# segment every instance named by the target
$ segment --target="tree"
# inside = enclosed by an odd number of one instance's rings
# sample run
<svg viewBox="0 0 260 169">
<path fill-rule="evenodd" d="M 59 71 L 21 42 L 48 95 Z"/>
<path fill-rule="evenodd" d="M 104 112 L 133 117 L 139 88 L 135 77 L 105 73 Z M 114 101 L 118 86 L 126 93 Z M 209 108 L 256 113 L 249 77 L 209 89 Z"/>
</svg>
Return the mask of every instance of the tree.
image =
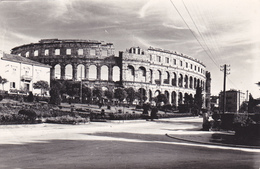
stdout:
<svg viewBox="0 0 260 169">
<path fill-rule="evenodd" d="M 92 94 L 92 90 L 88 87 L 84 85 L 82 87 L 82 96 L 84 101 L 87 97 L 87 102 L 89 103 L 91 99 Z"/>
<path fill-rule="evenodd" d="M 8 82 L 7 79 L 3 78 L 0 76 L 0 84 L 2 84 L 2 88 L 4 91 L 4 84 Z"/>
<path fill-rule="evenodd" d="M 33 83 L 33 88 L 36 89 L 41 89 L 41 95 L 43 96 L 46 92 L 47 91 L 50 89 L 49 85 L 47 81 L 40 80 L 40 81 L 35 82 L 37 83 Z"/>
<path fill-rule="evenodd" d="M 131 87 L 130 88 L 126 88 L 125 90 L 127 94 L 127 95 L 126 99 L 129 104 L 132 104 L 136 97 L 136 93 L 134 89 Z"/>
<path fill-rule="evenodd" d="M 64 89 L 62 89 L 61 93 L 64 94 L 66 94 L 72 97 L 77 96 L 79 96 L 80 87 L 80 83 L 79 82 L 69 81 L 65 81 L 64 84 Z"/>
<path fill-rule="evenodd" d="M 166 104 L 168 103 L 168 99 L 166 95 L 164 94 L 160 94 L 155 98 L 157 98 L 156 101 L 157 99 L 157 104 L 161 103 L 162 101 L 165 105 Z"/>
<path fill-rule="evenodd" d="M 126 91 L 122 88 L 119 88 L 115 89 L 114 93 L 114 97 L 120 101 L 121 103 L 127 96 L 127 95 Z"/>
<path fill-rule="evenodd" d="M 189 110 L 190 113 L 191 109 L 194 105 L 194 100 L 191 94 L 189 95 L 186 93 L 185 92 L 184 99 L 184 103 Z"/>
<path fill-rule="evenodd" d="M 108 90 L 107 89 L 104 93 L 104 94 L 107 98 L 107 99 L 111 101 L 114 97 L 114 93 L 112 91 Z"/>
<path fill-rule="evenodd" d="M 93 96 L 97 97 L 99 100 L 100 101 L 101 101 L 103 96 L 103 92 L 101 88 L 99 87 L 95 87 L 93 90 Z"/>
<path fill-rule="evenodd" d="M 60 90 L 63 89 L 63 85 L 58 81 L 57 80 L 53 80 L 51 83 L 50 96 L 51 96 L 50 98 L 50 102 L 51 104 L 60 105 L 61 101 L 61 97 Z"/>
<path fill-rule="evenodd" d="M 146 93 L 145 90 L 146 89 L 140 88 L 135 94 L 136 96 L 136 100 L 137 98 L 142 106 L 143 102 L 145 102 L 147 99 L 147 97 L 145 93 Z"/>
<path fill-rule="evenodd" d="M 195 111 L 196 109 L 198 114 L 201 110 L 203 102 L 202 88 L 201 87 L 197 87 L 196 89 L 196 93 L 194 97 L 194 105 Z"/>
</svg>

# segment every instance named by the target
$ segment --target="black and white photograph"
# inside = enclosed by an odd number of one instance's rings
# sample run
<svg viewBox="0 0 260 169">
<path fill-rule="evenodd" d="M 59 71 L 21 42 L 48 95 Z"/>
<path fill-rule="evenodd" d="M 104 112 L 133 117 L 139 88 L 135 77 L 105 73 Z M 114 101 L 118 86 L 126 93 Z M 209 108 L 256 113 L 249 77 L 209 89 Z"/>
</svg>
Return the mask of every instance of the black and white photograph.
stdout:
<svg viewBox="0 0 260 169">
<path fill-rule="evenodd" d="M 260 169 L 260 0 L 43 0 L 0 0 L 0 169 L 190 169 L 234 169 Z"/>
</svg>

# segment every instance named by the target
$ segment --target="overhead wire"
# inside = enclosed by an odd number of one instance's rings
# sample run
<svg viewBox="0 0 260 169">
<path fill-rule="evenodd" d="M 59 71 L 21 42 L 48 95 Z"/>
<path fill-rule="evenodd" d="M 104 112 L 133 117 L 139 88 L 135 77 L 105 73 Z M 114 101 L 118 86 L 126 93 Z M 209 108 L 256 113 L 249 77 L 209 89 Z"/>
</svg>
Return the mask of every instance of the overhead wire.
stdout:
<svg viewBox="0 0 260 169">
<path fill-rule="evenodd" d="M 217 67 L 219 68 L 219 66 L 215 61 L 208 53 L 201 43 L 191 29 L 185 20 L 182 15 L 172 1 L 173 0 L 170 0 L 171 3 L 175 9 L 182 19 L 185 24 L 188 28 L 194 37 L 202 48 L 206 54 L 212 61 L 216 66 Z"/>
<path fill-rule="evenodd" d="M 198 27 L 189 11 L 189 10 L 186 5 L 184 1 L 182 0 L 182 2 L 187 12 L 195 27 L 198 32 L 199 36 L 200 36 L 204 43 L 211 55 L 214 55 L 213 52 L 214 52 L 216 57 L 217 55 L 219 59 L 223 62 L 222 55 L 221 57 L 219 45 L 215 39 L 216 38 L 211 38 L 213 37 L 211 33 L 209 31 L 210 40 L 213 41 L 213 39 L 215 43 L 211 43 L 214 47 L 217 50 L 211 50 L 206 42 L 206 41 Z M 217 67 L 218 69 L 220 65 L 212 56 L 209 55 L 209 54 L 206 50 L 202 45 L 198 38 L 196 36 L 191 29 L 180 12 L 172 1 L 173 0 L 170 0 L 172 4 L 188 28 L 199 44 L 207 55 Z M 238 88 L 229 77 L 227 77 L 231 84 L 236 88 Z M 215 23 L 211 21 L 210 25 L 211 24 L 212 24 L 214 29 L 216 27 Z M 203 18 L 202 18 L 203 20 L 205 19 Z M 212 18 L 212 15 L 211 16 Z"/>
<path fill-rule="evenodd" d="M 204 38 L 201 33 L 201 32 L 198 27 L 193 18 L 189 11 L 189 10 L 186 5 L 184 1 L 182 0 L 182 2 L 187 12 L 195 27 L 198 32 L 199 35 L 203 41 L 208 50 L 211 55 L 213 55 L 212 51 L 211 50 L 208 46 Z M 216 62 L 217 63 L 215 59 L 214 58 L 214 62 Z"/>
</svg>

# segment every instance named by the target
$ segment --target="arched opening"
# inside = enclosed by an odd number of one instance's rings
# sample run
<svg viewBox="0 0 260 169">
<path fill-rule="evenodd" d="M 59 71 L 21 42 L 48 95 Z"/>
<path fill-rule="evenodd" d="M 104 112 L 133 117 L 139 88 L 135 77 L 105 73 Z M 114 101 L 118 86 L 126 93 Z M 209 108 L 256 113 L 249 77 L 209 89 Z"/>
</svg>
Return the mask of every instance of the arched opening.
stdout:
<svg viewBox="0 0 260 169">
<path fill-rule="evenodd" d="M 34 56 L 38 56 L 38 50 L 35 50 L 34 52 Z"/>
<path fill-rule="evenodd" d="M 155 73 L 155 84 L 161 85 L 161 71 L 159 70 L 158 69 Z"/>
<path fill-rule="evenodd" d="M 169 100 L 169 93 L 166 89 L 164 93 L 168 100 Z"/>
<path fill-rule="evenodd" d="M 61 79 L 61 67 L 58 63 L 57 66 L 56 64 L 54 68 L 54 72 L 55 76 L 54 74 L 55 79 Z"/>
<path fill-rule="evenodd" d="M 197 80 L 198 79 L 194 78 L 194 89 L 198 88 L 197 87 Z"/>
<path fill-rule="evenodd" d="M 83 64 L 79 64 L 77 67 L 77 80 L 81 80 L 84 79 L 85 75 L 85 66 Z"/>
<path fill-rule="evenodd" d="M 138 73 L 139 77 L 138 78 L 140 82 L 146 82 L 146 69 L 143 67 L 139 67 L 139 69 Z"/>
<path fill-rule="evenodd" d="M 28 50 L 25 54 L 25 57 L 29 57 L 29 52 Z"/>
<path fill-rule="evenodd" d="M 156 97 L 161 93 L 160 90 L 156 90 L 154 96 L 155 97 Z"/>
<path fill-rule="evenodd" d="M 135 81 L 135 71 L 133 66 L 132 65 L 128 65 L 127 70 L 127 79 L 130 81 Z"/>
<path fill-rule="evenodd" d="M 197 83 L 197 87 L 200 87 L 200 80 L 198 78 Z"/>
<path fill-rule="evenodd" d="M 172 105 L 175 105 L 176 107 L 176 96 L 177 96 L 175 91 L 173 91 L 171 97 L 172 97 L 171 101 Z"/>
<path fill-rule="evenodd" d="M 73 75 L 72 74 L 72 66 L 73 65 L 69 64 L 65 66 L 65 79 L 72 79 Z"/>
<path fill-rule="evenodd" d="M 183 103 L 183 94 L 180 92 L 179 91 L 178 102 L 179 105 Z"/>
<path fill-rule="evenodd" d="M 149 101 L 152 101 L 152 92 L 153 91 L 149 90 Z"/>
<path fill-rule="evenodd" d="M 150 69 L 150 83 L 154 82 L 153 81 L 153 71 L 154 70 Z"/>
<path fill-rule="evenodd" d="M 185 88 L 188 88 L 188 76 L 186 74 L 184 79 L 185 83 L 184 87 L 185 85 Z"/>
<path fill-rule="evenodd" d="M 192 90 L 193 86 L 192 88 L 193 83 L 193 79 L 191 75 L 190 77 L 190 81 L 189 86 Z"/>
<path fill-rule="evenodd" d="M 140 95 L 140 99 L 139 97 L 140 101 L 141 105 L 143 103 L 147 100 L 146 91 L 144 88 L 139 88 L 138 91 Z"/>
<path fill-rule="evenodd" d="M 113 76 L 112 77 L 114 82 L 119 81 L 120 81 L 120 68 L 118 66 L 114 66 L 113 69 Z"/>
<path fill-rule="evenodd" d="M 179 76 L 178 82 L 179 82 L 178 86 L 179 84 L 179 87 L 183 87 L 183 75 L 181 73 Z"/>
<path fill-rule="evenodd" d="M 107 81 L 109 76 L 108 66 L 104 65 L 101 67 L 101 80 L 103 80 Z"/>
<path fill-rule="evenodd" d="M 170 84 L 170 75 L 168 71 L 166 71 L 164 75 L 164 84 Z"/>
<path fill-rule="evenodd" d="M 176 86 L 177 82 L 177 77 L 176 73 L 173 73 L 172 84 L 172 86 Z"/>
<path fill-rule="evenodd" d="M 89 68 L 89 80 L 96 80 L 97 78 L 97 69 L 96 65 L 90 65 Z"/>
</svg>

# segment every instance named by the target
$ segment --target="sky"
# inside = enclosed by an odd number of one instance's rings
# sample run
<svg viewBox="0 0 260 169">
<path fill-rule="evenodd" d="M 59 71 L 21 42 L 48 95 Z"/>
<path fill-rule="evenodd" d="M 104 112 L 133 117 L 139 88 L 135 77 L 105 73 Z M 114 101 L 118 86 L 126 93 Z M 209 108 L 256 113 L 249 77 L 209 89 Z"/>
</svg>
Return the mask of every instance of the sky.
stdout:
<svg viewBox="0 0 260 169">
<path fill-rule="evenodd" d="M 247 89 L 256 99 L 260 97 L 260 88 L 256 83 L 260 81 L 260 0 L 145 0 L 35 0 L 0 0 L 0 50 L 9 53 L 12 48 L 20 45 L 37 42 L 41 39 L 55 38 L 64 39 L 77 39 L 98 40 L 113 43 L 116 51 L 123 51 L 133 46 L 138 46 L 146 50 L 150 46 L 172 51 L 176 51 L 198 59 L 203 62 L 206 66 L 207 71 L 211 72 L 211 91 L 212 95 L 218 95 L 223 88 L 223 73 L 220 69 L 223 64 L 230 65 L 227 78 L 226 90 L 233 89 L 240 90 L 246 94 Z"/>
</svg>

